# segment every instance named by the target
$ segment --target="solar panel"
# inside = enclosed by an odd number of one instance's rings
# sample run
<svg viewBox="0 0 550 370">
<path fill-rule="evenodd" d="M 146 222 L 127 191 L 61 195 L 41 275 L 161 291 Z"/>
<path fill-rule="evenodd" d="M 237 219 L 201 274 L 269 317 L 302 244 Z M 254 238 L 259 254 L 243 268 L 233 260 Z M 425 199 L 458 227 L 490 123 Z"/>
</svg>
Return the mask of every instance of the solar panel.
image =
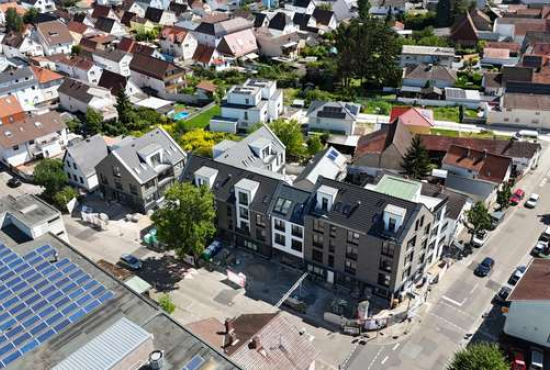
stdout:
<svg viewBox="0 0 550 370">
<path fill-rule="evenodd" d="M 197 355 L 196 355 L 186 364 L 182 370 L 196 370 L 200 368 L 205 361 L 201 356 Z"/>
</svg>

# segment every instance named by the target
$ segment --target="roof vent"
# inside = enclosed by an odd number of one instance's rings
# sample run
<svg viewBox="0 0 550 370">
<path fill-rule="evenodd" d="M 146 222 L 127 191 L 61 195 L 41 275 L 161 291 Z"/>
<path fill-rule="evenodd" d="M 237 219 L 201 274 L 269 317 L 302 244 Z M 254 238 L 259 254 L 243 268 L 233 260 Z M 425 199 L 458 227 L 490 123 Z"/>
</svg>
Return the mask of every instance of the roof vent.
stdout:
<svg viewBox="0 0 550 370">
<path fill-rule="evenodd" d="M 37 127 L 41 127 L 42 125 L 42 123 L 38 121 L 37 121 L 33 124 Z"/>
<path fill-rule="evenodd" d="M 149 356 L 149 367 L 153 370 L 159 370 L 163 367 L 165 362 L 164 357 L 164 352 L 159 350 L 154 350 Z"/>
</svg>

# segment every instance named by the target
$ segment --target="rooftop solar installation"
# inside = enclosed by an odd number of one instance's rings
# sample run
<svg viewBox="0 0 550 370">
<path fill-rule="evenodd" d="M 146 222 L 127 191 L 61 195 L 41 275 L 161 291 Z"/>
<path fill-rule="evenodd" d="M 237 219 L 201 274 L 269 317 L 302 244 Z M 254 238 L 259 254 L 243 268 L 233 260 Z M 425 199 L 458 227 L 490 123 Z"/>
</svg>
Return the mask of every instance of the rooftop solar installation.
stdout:
<svg viewBox="0 0 550 370">
<path fill-rule="evenodd" d="M 67 258 L 57 260 L 57 251 L 47 244 L 34 250 L 21 257 L 9 248 L 0 243 L 0 369 L 4 368 L 17 359 L 46 341 L 114 297 L 114 293 L 108 290 Z"/>
</svg>

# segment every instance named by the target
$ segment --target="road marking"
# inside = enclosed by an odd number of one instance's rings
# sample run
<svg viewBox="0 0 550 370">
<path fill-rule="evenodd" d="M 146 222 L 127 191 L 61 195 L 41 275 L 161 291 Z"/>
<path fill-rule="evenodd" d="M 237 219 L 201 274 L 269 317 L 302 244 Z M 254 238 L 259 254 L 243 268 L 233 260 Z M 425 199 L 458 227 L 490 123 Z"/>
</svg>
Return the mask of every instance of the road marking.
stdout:
<svg viewBox="0 0 550 370">
<path fill-rule="evenodd" d="M 389 356 L 386 356 L 381 362 L 382 366 L 389 358 Z"/>
<path fill-rule="evenodd" d="M 431 312 L 427 313 L 430 315 L 432 315 L 440 320 L 453 327 L 459 331 L 462 332 L 466 332 L 466 329 L 463 328 L 459 326 L 444 318 L 443 317 Z"/>
<path fill-rule="evenodd" d="M 545 178 L 540 182 L 539 187 L 542 187 L 547 183 L 548 179 L 546 178 Z"/>
<path fill-rule="evenodd" d="M 377 359 L 380 355 L 384 348 L 380 348 L 379 350 L 373 358 L 369 365 L 367 369 L 368 370 L 372 369 L 373 366 Z"/>
<path fill-rule="evenodd" d="M 476 283 L 472 289 L 471 288 L 470 294 L 472 294 L 477 288 L 479 284 L 480 283 Z"/>
<path fill-rule="evenodd" d="M 447 307 L 460 314 L 473 319 L 476 320 L 479 318 L 470 314 L 444 301 L 441 301 L 441 303 L 447 305 Z"/>
<path fill-rule="evenodd" d="M 443 299 L 460 307 L 463 305 L 466 299 L 465 299 L 461 302 L 459 302 L 450 298 L 446 296 L 442 296 Z"/>
<path fill-rule="evenodd" d="M 400 345 L 400 343 L 397 343 L 392 349 L 394 352 Z"/>
</svg>

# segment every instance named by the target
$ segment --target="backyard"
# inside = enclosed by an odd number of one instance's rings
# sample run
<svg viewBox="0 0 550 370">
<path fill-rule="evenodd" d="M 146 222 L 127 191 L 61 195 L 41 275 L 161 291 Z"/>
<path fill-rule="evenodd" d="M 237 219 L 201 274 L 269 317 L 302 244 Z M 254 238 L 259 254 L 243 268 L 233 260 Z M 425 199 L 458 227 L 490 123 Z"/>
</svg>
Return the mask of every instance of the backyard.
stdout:
<svg viewBox="0 0 550 370">
<path fill-rule="evenodd" d="M 192 117 L 188 119 L 177 121 L 175 124 L 178 132 L 184 132 L 189 131 L 195 129 L 203 129 L 207 127 L 212 117 L 220 114 L 221 110 L 220 105 L 213 105 L 213 106 Z"/>
<path fill-rule="evenodd" d="M 431 129 L 430 133 L 434 135 L 446 136 L 455 137 L 462 137 L 482 139 L 505 140 L 511 139 L 507 136 L 501 135 L 495 135 L 493 131 L 487 130 L 483 130 L 479 132 L 474 132 L 460 131 L 445 129 Z"/>
</svg>

